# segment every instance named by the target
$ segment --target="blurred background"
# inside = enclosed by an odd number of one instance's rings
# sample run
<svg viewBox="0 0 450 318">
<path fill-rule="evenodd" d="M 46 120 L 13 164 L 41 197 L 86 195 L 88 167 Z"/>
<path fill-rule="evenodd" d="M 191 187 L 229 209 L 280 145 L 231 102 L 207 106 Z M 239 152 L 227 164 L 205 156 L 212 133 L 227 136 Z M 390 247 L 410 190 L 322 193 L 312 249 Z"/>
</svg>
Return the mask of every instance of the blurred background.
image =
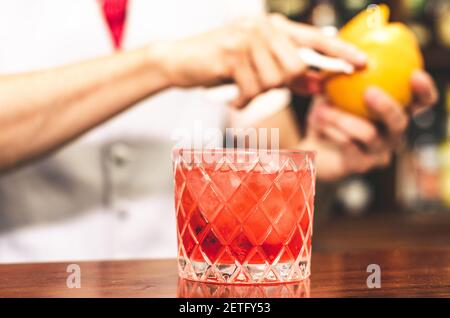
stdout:
<svg viewBox="0 0 450 318">
<path fill-rule="evenodd" d="M 450 0 L 407 0 L 383 1 L 349 0 L 336 1 L 324 0 L 268 0 L 269 11 L 282 13 L 292 19 L 320 26 L 334 25 L 340 27 L 354 15 L 371 4 L 386 3 L 391 9 L 390 21 L 400 21 L 407 24 L 417 35 L 425 60 L 425 67 L 437 83 L 440 94 L 440 99 L 437 105 L 411 121 L 405 144 L 398 152 L 391 165 L 387 169 L 376 170 L 364 175 L 351 176 L 335 185 L 318 185 L 318 190 L 331 196 L 326 205 L 316 200 L 315 249 L 380 248 L 386 246 L 410 247 L 445 246 L 450 242 Z M 300 121 L 304 122 L 307 109 L 303 106 L 309 104 L 305 98 L 295 97 L 293 107 Z"/>
<path fill-rule="evenodd" d="M 202 97 L 204 93 L 200 90 L 191 92 L 169 91 L 167 99 L 155 99 L 155 107 L 140 105 L 139 111 L 109 124 L 87 139 L 86 145 L 77 143 L 16 174 L 1 176 L 0 201 L 0 259 L 26 261 L 83 258 L 131 258 L 157 255 L 167 257 L 175 254 L 175 214 L 165 212 L 174 210 L 170 150 L 173 145 L 173 129 L 183 127 L 190 130 L 191 123 L 200 118 L 211 127 L 225 125 L 227 109 L 225 103 Z M 425 58 L 425 66 L 438 86 L 440 98 L 436 105 L 412 120 L 403 145 L 397 152 L 390 166 L 362 175 L 352 175 L 336 183 L 318 183 L 315 203 L 314 250 L 348 251 L 354 249 L 383 248 L 450 247 L 450 0 L 385 0 L 391 11 L 390 21 L 400 21 L 408 25 L 417 35 Z M 20 71 L 30 65 L 34 69 L 73 62 L 76 58 L 113 52 L 106 24 L 99 23 L 101 1 L 65 2 L 58 0 L 33 2 L 24 0 L 19 3 L 8 1 L 10 11 L 18 15 L 3 19 L 2 41 L 13 44 L 2 49 L 2 72 Z M 178 38 L 205 30 L 255 10 L 246 0 L 233 0 L 240 6 L 230 6 L 230 12 L 222 12 L 225 7 L 212 1 L 142 1 L 134 1 L 134 11 L 146 14 L 133 16 L 137 24 L 131 24 L 125 50 L 163 38 Z M 367 6 L 382 2 L 363 0 L 265 0 L 269 11 L 282 13 L 293 20 L 320 26 L 341 26 Z M 306 125 L 307 105 L 311 104 L 307 97 L 294 96 L 292 108 L 303 129 Z M 32 199 L 26 201 L 12 184 L 25 185 Z M 27 33 L 34 30 L 28 44 L 11 25 Z M 111 16 L 124 23 L 127 10 L 121 9 Z M 31 48 L 43 49 L 31 59 L 27 54 Z M 196 23 L 189 13 L 201 12 L 202 19 Z M 264 9 L 263 1 L 255 1 L 259 13 Z M 15 53 L 16 47 L 23 48 L 27 48 L 21 56 Z M 149 125 L 148 118 L 157 118 L 158 125 Z M 73 12 L 69 20 L 58 11 Z M 91 12 L 92 24 L 88 26 L 86 12 Z M 48 19 L 40 12 L 47 12 L 53 19 Z M 6 18 L 9 11 L 3 8 L 2 12 Z M 62 27 L 56 28 L 50 23 L 57 23 Z M 73 38 L 67 36 L 66 32 L 73 32 Z M 75 43 L 67 47 L 66 40 Z M 90 34 L 90 28 L 99 32 Z M 151 19 L 144 15 L 152 13 Z M 182 102 L 186 107 L 178 108 Z"/>
</svg>

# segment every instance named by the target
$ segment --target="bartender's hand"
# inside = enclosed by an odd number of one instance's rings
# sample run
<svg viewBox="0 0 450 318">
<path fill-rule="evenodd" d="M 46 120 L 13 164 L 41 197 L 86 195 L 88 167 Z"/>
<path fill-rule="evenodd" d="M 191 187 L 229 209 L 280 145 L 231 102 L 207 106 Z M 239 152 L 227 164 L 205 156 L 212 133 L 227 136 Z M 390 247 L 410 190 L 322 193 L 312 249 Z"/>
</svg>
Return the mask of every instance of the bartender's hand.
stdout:
<svg viewBox="0 0 450 318">
<path fill-rule="evenodd" d="M 322 34 L 317 28 L 307 25 L 293 22 L 280 15 L 266 15 L 247 19 L 219 29 L 177 41 L 156 45 L 154 51 L 164 57 L 164 65 L 169 78 L 170 85 L 185 87 L 214 85 L 233 80 L 240 88 L 240 97 L 232 103 L 236 107 L 243 107 L 254 97 L 262 92 L 272 88 L 288 85 L 307 71 L 296 50 L 300 47 L 309 47 L 317 50 L 327 55 L 341 58 L 351 63 L 357 67 L 363 67 L 366 61 L 365 55 L 353 46 L 333 37 L 328 37 Z"/>
<path fill-rule="evenodd" d="M 378 120 L 377 124 L 365 119 L 352 115 L 332 106 L 322 97 L 315 98 L 308 119 L 308 131 L 303 146 L 318 149 L 317 167 L 318 177 L 327 180 L 332 180 L 340 178 L 352 173 L 363 173 L 371 169 L 385 166 L 389 164 L 394 150 L 401 140 L 409 121 L 408 114 L 386 93 L 375 86 L 366 91 L 365 97 L 368 108 Z M 422 111 L 436 102 L 438 98 L 437 90 L 430 76 L 422 71 L 417 71 L 412 75 L 411 83 L 414 94 L 414 100 L 410 109 L 413 114 Z"/>
</svg>

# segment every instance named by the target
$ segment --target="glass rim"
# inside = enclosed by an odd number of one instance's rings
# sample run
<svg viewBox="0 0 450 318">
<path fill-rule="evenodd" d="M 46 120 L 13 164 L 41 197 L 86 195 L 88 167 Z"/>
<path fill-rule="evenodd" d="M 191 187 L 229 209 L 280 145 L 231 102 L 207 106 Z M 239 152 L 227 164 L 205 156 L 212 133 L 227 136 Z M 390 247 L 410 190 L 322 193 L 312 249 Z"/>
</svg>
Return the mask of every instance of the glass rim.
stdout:
<svg viewBox="0 0 450 318">
<path fill-rule="evenodd" d="M 313 150 L 309 150 L 289 149 L 291 148 L 285 149 L 281 149 L 277 150 L 271 149 L 253 149 L 255 148 L 250 149 L 222 148 L 173 148 L 172 153 L 175 155 L 181 155 L 182 153 L 193 154 L 211 154 L 217 152 L 227 153 L 234 154 L 256 154 L 259 152 L 279 154 L 286 155 L 294 155 L 315 157 L 317 155 L 317 151 Z"/>
</svg>

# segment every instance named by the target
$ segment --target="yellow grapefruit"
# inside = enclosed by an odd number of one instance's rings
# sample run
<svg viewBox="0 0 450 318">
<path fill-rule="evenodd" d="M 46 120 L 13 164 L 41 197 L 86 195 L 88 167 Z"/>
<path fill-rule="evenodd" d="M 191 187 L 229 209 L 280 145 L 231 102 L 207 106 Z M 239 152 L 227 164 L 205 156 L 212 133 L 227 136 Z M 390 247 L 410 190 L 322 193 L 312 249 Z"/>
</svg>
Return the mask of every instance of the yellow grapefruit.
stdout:
<svg viewBox="0 0 450 318">
<path fill-rule="evenodd" d="M 364 94 L 367 88 L 373 85 L 379 87 L 388 93 L 404 107 L 410 103 L 412 96 L 410 84 L 411 73 L 415 70 L 423 67 L 423 60 L 416 37 L 403 23 L 388 23 L 389 9 L 386 5 L 381 5 L 374 8 L 370 8 L 357 15 L 342 28 L 339 35 L 344 40 L 353 44 L 366 53 L 368 60 L 367 66 L 363 69 L 349 75 L 345 74 L 331 74 L 325 83 L 325 92 L 331 103 L 342 109 L 364 117 L 370 117 L 365 105 Z"/>
</svg>

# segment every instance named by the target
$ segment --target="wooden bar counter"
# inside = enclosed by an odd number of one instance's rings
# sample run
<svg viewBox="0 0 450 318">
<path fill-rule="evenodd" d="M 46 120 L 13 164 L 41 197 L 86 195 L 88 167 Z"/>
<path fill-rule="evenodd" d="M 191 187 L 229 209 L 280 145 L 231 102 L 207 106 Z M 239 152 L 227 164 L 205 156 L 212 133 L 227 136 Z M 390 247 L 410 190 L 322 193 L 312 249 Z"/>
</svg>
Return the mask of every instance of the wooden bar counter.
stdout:
<svg viewBox="0 0 450 318">
<path fill-rule="evenodd" d="M 427 217 L 423 219 L 412 219 L 383 221 L 383 218 L 335 222 L 329 222 L 330 226 L 319 227 L 314 234 L 313 242 L 312 275 L 309 279 L 297 284 L 273 285 L 264 287 L 233 286 L 192 283 L 178 279 L 176 261 L 172 259 L 160 260 L 142 260 L 17 264 L 0 264 L 0 297 L 258 297 L 440 297 L 450 297 L 450 218 Z M 81 271 L 81 288 L 68 288 L 66 282 L 68 277 L 67 266 L 72 263 L 79 264 Z M 368 288 L 366 280 L 371 273 L 366 271 L 369 264 L 378 264 L 381 270 L 381 288 Z"/>
</svg>

